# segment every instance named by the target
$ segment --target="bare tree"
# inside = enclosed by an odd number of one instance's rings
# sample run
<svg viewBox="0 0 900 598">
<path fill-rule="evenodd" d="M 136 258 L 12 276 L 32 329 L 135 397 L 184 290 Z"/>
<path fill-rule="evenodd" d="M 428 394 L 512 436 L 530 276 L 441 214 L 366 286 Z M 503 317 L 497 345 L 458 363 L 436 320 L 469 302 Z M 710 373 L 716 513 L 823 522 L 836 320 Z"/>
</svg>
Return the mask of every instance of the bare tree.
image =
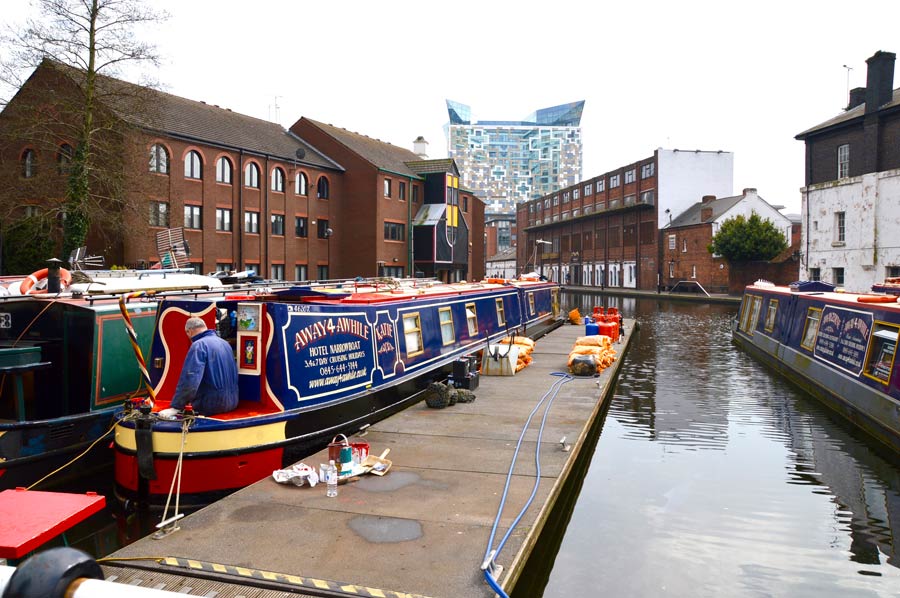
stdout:
<svg viewBox="0 0 900 598">
<path fill-rule="evenodd" d="M 59 177 L 48 177 L 44 198 L 54 199 L 48 213 L 56 212 L 62 224 L 62 255 L 67 256 L 71 250 L 84 244 L 89 227 L 111 232 L 117 229 L 113 221 L 126 205 L 126 161 L 129 155 L 128 128 L 122 115 L 143 112 L 147 87 L 127 84 L 111 77 L 118 75 L 124 66 L 135 63 L 159 63 L 154 47 L 136 38 L 135 31 L 140 26 L 162 20 L 166 16 L 146 8 L 141 0 L 39 0 L 40 20 L 30 19 L 21 30 L 8 29 L 2 41 L 7 54 L 0 70 L 2 82 L 18 90 L 15 101 L 4 110 L 3 136 L 6 143 L 26 139 L 35 144 L 54 145 L 59 173 L 67 179 L 64 193 L 60 193 Z M 54 77 L 47 77 L 29 93 L 23 93 L 23 75 L 41 66 L 54 70 Z M 57 149 L 60 137 L 74 141 L 66 156 Z"/>
</svg>

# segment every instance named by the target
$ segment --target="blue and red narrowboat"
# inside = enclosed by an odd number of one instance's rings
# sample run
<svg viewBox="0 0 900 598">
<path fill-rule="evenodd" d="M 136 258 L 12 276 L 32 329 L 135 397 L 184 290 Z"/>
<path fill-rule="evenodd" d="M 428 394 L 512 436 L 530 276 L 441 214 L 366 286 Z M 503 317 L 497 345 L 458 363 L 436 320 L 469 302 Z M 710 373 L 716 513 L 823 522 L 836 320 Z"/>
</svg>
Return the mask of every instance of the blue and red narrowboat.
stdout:
<svg viewBox="0 0 900 598">
<path fill-rule="evenodd" d="M 886 293 L 860 293 L 836 292 L 832 285 L 822 282 L 799 282 L 787 287 L 776 286 L 763 280 L 745 288 L 739 315 L 733 334 L 735 344 L 788 378 L 886 447 L 893 458 L 900 455 L 900 361 L 895 360 L 900 322 L 900 306 L 897 295 Z"/>
<path fill-rule="evenodd" d="M 261 294 L 211 294 L 181 298 L 169 297 L 160 303 L 150 357 L 147 361 L 156 401 L 152 411 L 136 409 L 122 415 L 115 434 L 115 486 L 121 499 L 156 505 L 164 503 L 178 471 L 181 504 L 204 504 L 256 481 L 324 447 L 338 433 L 350 434 L 421 399 L 430 381 L 446 377 L 454 362 L 508 336 L 552 319 L 559 312 L 559 289 L 557 284 L 533 280 L 446 284 L 416 280 L 395 282 L 389 286 L 351 281 L 320 286 L 299 286 Z M 234 347 L 239 373 L 239 407 L 231 412 L 209 416 L 186 415 L 179 421 L 167 421 L 156 415 L 170 404 L 190 342 L 183 329 L 190 316 L 199 316 Z"/>
</svg>

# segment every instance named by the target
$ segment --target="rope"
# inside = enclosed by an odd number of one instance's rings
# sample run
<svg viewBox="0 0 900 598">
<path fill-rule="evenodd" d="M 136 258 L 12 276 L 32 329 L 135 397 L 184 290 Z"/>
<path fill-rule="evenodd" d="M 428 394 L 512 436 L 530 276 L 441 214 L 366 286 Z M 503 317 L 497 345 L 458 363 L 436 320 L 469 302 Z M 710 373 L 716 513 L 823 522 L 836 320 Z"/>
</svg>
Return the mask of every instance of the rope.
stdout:
<svg viewBox="0 0 900 598">
<path fill-rule="evenodd" d="M 60 298 L 54 298 L 46 304 L 44 308 L 28 323 L 10 347 L 16 347 L 18 343 L 25 335 L 28 331 L 51 306 L 57 302 Z M 5 372 L 0 379 L 0 392 L 2 392 L 7 376 Z"/>
<path fill-rule="evenodd" d="M 182 422 L 182 436 L 181 445 L 175 469 L 161 520 L 162 522 L 167 521 L 169 508 L 174 490 L 175 500 L 175 506 L 172 518 L 178 517 L 180 502 L 180 494 L 182 470 L 183 458 L 188 430 L 194 418 L 187 415 Z M 174 527 L 176 519 L 172 524 Z M 173 529 L 168 531 L 175 531 Z"/>
<path fill-rule="evenodd" d="M 135 330 L 126 306 L 126 300 L 130 298 L 135 298 L 147 294 L 143 291 L 123 295 L 119 297 L 119 305 L 127 333 L 145 386 L 149 393 L 149 404 L 152 408 L 156 400 L 156 397 L 142 353 L 137 341 L 137 334 Z"/>
<path fill-rule="evenodd" d="M 93 447 L 114 430 L 118 422 L 114 419 L 112 426 L 87 447 L 84 451 L 63 465 L 49 473 L 26 488 L 30 490 L 52 476 L 71 465 L 90 451 Z"/>
<path fill-rule="evenodd" d="M 549 412 L 553 402 L 557 397 L 562 385 L 574 379 L 570 374 L 559 372 L 553 372 L 549 375 L 559 377 L 541 398 L 529 415 L 523 427 L 514 451 L 497 514 L 492 527 L 482 566 L 484 577 L 489 586 L 502 598 L 509 598 L 497 582 L 493 574 L 494 561 L 499 554 L 518 523 L 533 501 L 540 483 L 541 468 L 539 455 L 543 432 Z M 535 449 L 535 464 L 536 468 L 535 481 L 531 494 L 497 546 L 493 548 L 494 539 L 508 494 L 509 487 L 519 451 L 523 440 L 533 417 L 548 397 L 550 397 L 542 417 Z"/>
</svg>

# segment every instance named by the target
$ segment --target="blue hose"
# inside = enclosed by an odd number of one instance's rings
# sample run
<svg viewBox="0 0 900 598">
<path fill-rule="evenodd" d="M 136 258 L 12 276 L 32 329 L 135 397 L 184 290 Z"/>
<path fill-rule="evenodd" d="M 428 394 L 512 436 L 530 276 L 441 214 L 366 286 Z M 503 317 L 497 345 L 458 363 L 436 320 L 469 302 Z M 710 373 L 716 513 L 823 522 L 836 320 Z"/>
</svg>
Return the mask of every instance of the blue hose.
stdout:
<svg viewBox="0 0 900 598">
<path fill-rule="evenodd" d="M 559 377 L 541 398 L 530 413 L 520 434 L 510 465 L 497 514 L 492 527 L 482 567 L 485 580 L 494 592 L 503 598 L 509 597 L 498 584 L 491 571 L 491 565 L 504 546 L 513 530 L 532 503 L 539 486 L 541 473 L 540 460 L 540 448 L 546 420 L 553 402 L 556 398 L 562 385 L 574 379 L 571 375 L 561 372 L 553 372 L 549 375 Z M 548 397 L 549 397 L 540 425 L 535 451 L 535 463 L 536 469 L 535 482 L 530 496 L 495 549 L 493 545 L 496 532 L 505 504 L 511 479 L 523 439 L 533 417 Z"/>
</svg>

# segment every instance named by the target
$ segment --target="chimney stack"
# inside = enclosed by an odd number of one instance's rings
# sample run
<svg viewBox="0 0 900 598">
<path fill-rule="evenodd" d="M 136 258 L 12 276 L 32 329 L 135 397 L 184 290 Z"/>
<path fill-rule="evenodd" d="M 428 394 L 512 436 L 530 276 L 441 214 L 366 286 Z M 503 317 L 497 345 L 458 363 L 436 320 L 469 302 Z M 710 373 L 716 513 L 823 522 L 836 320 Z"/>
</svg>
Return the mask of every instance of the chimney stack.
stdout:
<svg viewBox="0 0 900 598">
<path fill-rule="evenodd" d="M 713 212 L 712 207 L 701 207 L 701 211 L 700 216 L 701 222 L 706 222 L 712 218 Z"/>
<path fill-rule="evenodd" d="M 418 156 L 423 159 L 427 159 L 427 147 L 428 143 L 421 134 L 414 140 L 413 145 L 413 152 Z"/>
<path fill-rule="evenodd" d="M 714 195 L 703 195 L 702 198 L 701 203 L 705 204 L 716 200 L 716 196 Z"/>
<path fill-rule="evenodd" d="M 896 55 L 890 52 L 879 51 L 867 60 L 867 79 L 865 100 L 866 104 L 865 114 L 877 112 L 878 108 L 892 100 L 893 88 L 894 66 Z"/>
<path fill-rule="evenodd" d="M 849 105 L 848 103 L 847 110 L 849 110 L 866 102 L 866 88 L 861 87 L 857 87 L 850 90 Z"/>
</svg>

